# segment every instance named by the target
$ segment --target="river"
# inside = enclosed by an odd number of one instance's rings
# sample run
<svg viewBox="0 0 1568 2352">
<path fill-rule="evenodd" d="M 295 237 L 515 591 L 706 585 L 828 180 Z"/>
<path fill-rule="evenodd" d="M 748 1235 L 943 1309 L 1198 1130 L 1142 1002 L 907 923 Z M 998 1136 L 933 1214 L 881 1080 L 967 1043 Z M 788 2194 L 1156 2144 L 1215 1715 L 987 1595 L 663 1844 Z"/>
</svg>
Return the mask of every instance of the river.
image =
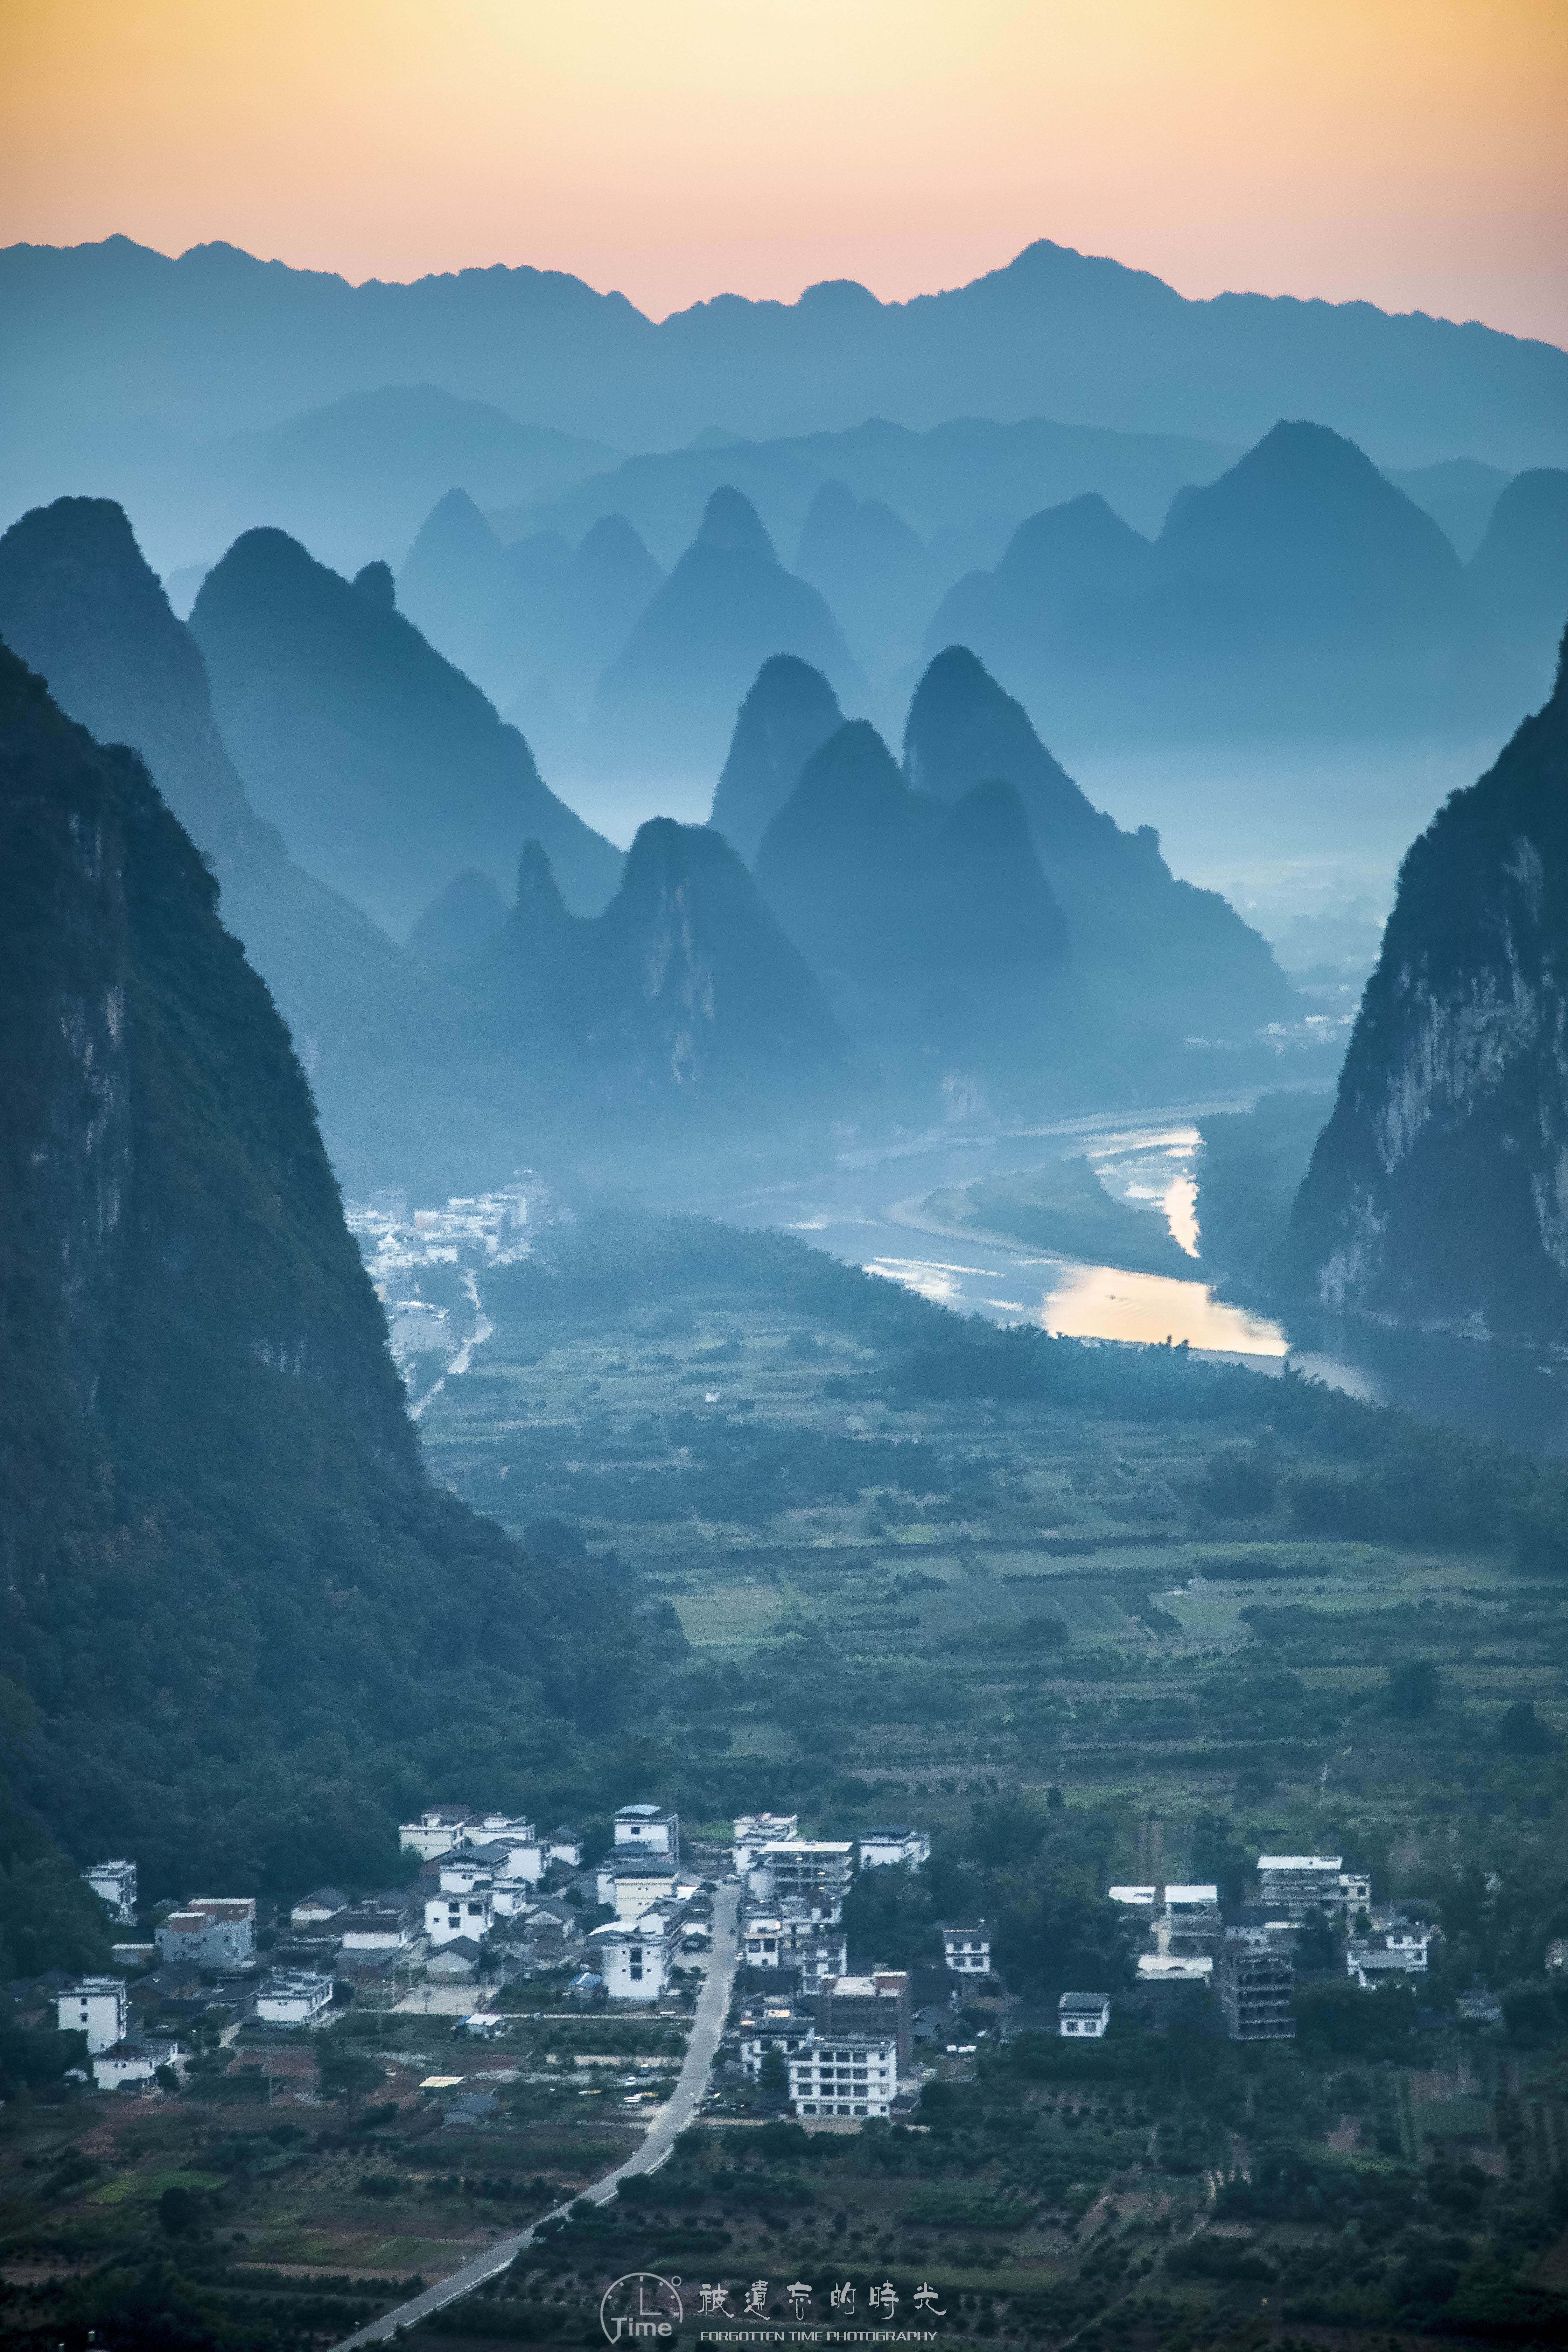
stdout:
<svg viewBox="0 0 1568 2352">
<path fill-rule="evenodd" d="M 1568 1455 L 1568 1365 L 1536 1351 L 1479 1341 L 1405 1332 L 1327 1316 L 1290 1313 L 1276 1319 L 1217 1299 L 1194 1264 L 1192 1281 L 1085 1264 L 931 1221 L 920 1205 L 932 1191 L 998 1171 L 1037 1165 L 1053 1157 L 1085 1153 L 1110 1191 L 1129 1201 L 1163 1208 L 1172 1234 L 1190 1254 L 1196 1244 L 1192 1165 L 1198 1140 L 1195 1120 L 1206 1109 L 1245 1108 L 1235 1097 L 1220 1105 L 1185 1104 L 1146 1114 L 1095 1116 L 1013 1133 L 950 1138 L 840 1155 L 834 1167 L 805 1180 L 725 1196 L 700 1205 L 733 1223 L 789 1229 L 820 1248 L 962 1311 L 1092 1340 L 1186 1343 L 1197 1353 L 1278 1376 L 1287 1365 L 1368 1401 L 1386 1402 L 1545 1454 Z"/>
</svg>

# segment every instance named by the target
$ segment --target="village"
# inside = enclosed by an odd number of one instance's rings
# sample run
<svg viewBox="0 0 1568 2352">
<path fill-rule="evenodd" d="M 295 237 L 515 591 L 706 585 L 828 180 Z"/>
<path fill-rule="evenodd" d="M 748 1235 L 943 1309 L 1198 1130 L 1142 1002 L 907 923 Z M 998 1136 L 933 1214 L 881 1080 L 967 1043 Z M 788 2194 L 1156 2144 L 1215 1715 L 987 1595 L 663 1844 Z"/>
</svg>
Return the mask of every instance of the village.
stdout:
<svg viewBox="0 0 1568 2352">
<path fill-rule="evenodd" d="M 143 1941 L 134 1861 L 106 1860 L 81 1874 L 127 1937 L 112 1946 L 113 1974 L 7 1988 L 17 2012 L 52 2011 L 60 2030 L 86 2037 L 75 2079 L 99 2092 L 159 2096 L 177 2091 L 195 2053 L 298 2036 L 331 2023 L 355 2001 L 384 2015 L 441 2020 L 454 2036 L 491 2041 L 539 2017 L 535 1983 L 584 2016 L 687 2016 L 710 1969 L 732 1970 L 727 2021 L 705 2096 L 710 2105 L 787 2114 L 801 2121 L 910 2121 L 939 2063 L 1043 2027 L 1073 2041 L 1103 2039 L 1118 2008 L 1157 2029 L 1194 1987 L 1215 1992 L 1227 2035 L 1241 2043 L 1292 2040 L 1296 1973 L 1305 1947 L 1321 1975 L 1325 1957 L 1361 1990 L 1425 1977 L 1433 1927 L 1372 1905 L 1369 1879 L 1333 1855 L 1259 1854 L 1255 1901 L 1223 1908 L 1217 1885 L 1160 1881 L 1108 1886 L 1128 1954 L 1117 1982 L 1064 1989 L 1046 2016 L 1011 1992 L 984 1917 L 942 1920 L 941 1962 L 897 1969 L 851 1947 L 844 1909 L 860 1875 L 885 1869 L 918 1874 L 931 1861 L 931 1836 L 903 1822 L 877 1822 L 843 1840 L 803 1836 L 797 1813 L 758 1812 L 735 1818 L 729 1844 L 684 1834 L 676 1812 L 637 1801 L 614 1814 L 609 1849 L 592 1861 L 570 1822 L 542 1832 L 528 1819 L 434 1804 L 398 1828 L 407 1880 L 364 1895 L 318 1886 L 284 1906 L 254 1897 L 197 1895 L 156 1908 Z M 1495 2022 L 1484 1995 L 1470 2004 L 1477 2023 Z M 716 1900 L 729 1930 L 715 1939 Z"/>
</svg>

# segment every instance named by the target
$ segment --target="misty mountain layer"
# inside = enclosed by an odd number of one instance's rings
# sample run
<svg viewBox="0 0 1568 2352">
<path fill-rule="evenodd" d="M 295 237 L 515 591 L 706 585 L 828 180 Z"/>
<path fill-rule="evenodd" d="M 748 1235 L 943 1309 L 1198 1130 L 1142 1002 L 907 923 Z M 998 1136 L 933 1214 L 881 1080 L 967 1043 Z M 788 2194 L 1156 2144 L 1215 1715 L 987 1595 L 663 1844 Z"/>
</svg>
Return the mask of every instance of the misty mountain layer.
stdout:
<svg viewBox="0 0 1568 2352">
<path fill-rule="evenodd" d="M 1308 414 L 1373 449 L 1382 462 L 1413 467 L 1464 454 L 1512 470 L 1568 460 L 1568 354 L 1476 326 L 1345 305 L 1241 294 L 1189 302 L 1152 276 L 1039 240 L 1005 267 L 952 291 L 886 305 L 852 281 L 814 285 L 793 305 L 725 296 L 653 323 L 620 295 L 600 295 L 573 277 L 529 268 L 472 269 L 396 286 L 292 269 L 212 243 L 172 260 L 120 236 L 67 249 L 16 245 L 0 255 L 0 348 L 10 353 L 0 389 L 26 465 L 84 457 L 93 444 L 75 408 L 80 384 L 114 387 L 113 426 L 144 419 L 147 433 L 204 437 L 259 426 L 378 386 L 430 384 L 565 432 L 637 449 L 679 445 L 712 425 L 749 436 L 843 428 L 875 415 L 922 429 L 958 416 L 1049 416 L 1128 431 L 1195 435 L 1245 446 L 1283 415 Z M 26 499 L 74 485 L 20 483 Z"/>
<path fill-rule="evenodd" d="M 314 562 L 298 543 L 274 530 L 246 532 L 203 583 L 189 625 L 206 659 L 218 725 L 254 806 L 281 828 L 296 858 L 396 936 L 405 936 L 439 888 L 468 866 L 509 887 L 523 839 L 537 837 L 550 849 L 570 903 L 592 910 L 605 904 L 618 878 L 621 856 L 547 790 L 523 738 L 503 723 L 479 689 L 432 648 L 409 621 Z"/>
</svg>

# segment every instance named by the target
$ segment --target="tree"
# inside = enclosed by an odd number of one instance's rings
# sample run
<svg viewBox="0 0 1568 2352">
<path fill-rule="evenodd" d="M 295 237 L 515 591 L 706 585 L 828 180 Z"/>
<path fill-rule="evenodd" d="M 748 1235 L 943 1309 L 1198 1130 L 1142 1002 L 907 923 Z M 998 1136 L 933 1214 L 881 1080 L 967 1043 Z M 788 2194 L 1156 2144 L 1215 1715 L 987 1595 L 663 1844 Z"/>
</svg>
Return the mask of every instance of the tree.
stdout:
<svg viewBox="0 0 1568 2352">
<path fill-rule="evenodd" d="M 1439 1693 L 1439 1677 L 1436 1667 L 1429 1660 L 1415 1660 L 1391 1665 L 1388 1670 L 1388 1702 L 1391 1712 L 1403 1718 L 1412 1719 L 1428 1717 L 1436 1713 Z"/>
<path fill-rule="evenodd" d="M 1557 1743 L 1552 1732 L 1537 1716 L 1531 1701 L 1524 1700 L 1514 1703 L 1505 1711 L 1499 1727 L 1499 1744 L 1507 1753 L 1527 1756 L 1539 1756 L 1551 1752 Z"/>
<path fill-rule="evenodd" d="M 761 2062 L 758 2077 L 759 2103 L 772 2111 L 780 2112 L 788 2105 L 790 2097 L 790 2078 L 787 2060 L 783 2051 L 775 2045 L 765 2050 Z"/>
<path fill-rule="evenodd" d="M 384 2080 L 384 2070 L 373 2057 L 333 2036 L 323 2041 L 318 2055 L 318 2076 L 322 2095 L 346 2106 L 352 2116 L 364 2097 Z"/>
</svg>

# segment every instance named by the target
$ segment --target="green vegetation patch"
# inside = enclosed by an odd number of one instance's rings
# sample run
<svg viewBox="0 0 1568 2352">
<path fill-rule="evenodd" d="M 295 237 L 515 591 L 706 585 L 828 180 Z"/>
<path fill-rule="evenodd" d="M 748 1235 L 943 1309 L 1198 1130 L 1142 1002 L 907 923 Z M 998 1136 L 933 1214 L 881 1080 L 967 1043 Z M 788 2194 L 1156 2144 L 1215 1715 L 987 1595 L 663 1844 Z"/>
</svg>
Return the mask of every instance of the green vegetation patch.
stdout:
<svg viewBox="0 0 1568 2352">
<path fill-rule="evenodd" d="M 1199 1268 L 1171 1235 L 1163 1215 L 1114 1199 L 1106 1190 L 1086 1157 L 1050 1161 L 1037 1168 L 990 1176 L 968 1184 L 933 1192 L 922 1204 L 927 1213 L 946 1222 L 990 1231 L 1068 1258 L 1190 1280 L 1198 1277 Z"/>
</svg>

